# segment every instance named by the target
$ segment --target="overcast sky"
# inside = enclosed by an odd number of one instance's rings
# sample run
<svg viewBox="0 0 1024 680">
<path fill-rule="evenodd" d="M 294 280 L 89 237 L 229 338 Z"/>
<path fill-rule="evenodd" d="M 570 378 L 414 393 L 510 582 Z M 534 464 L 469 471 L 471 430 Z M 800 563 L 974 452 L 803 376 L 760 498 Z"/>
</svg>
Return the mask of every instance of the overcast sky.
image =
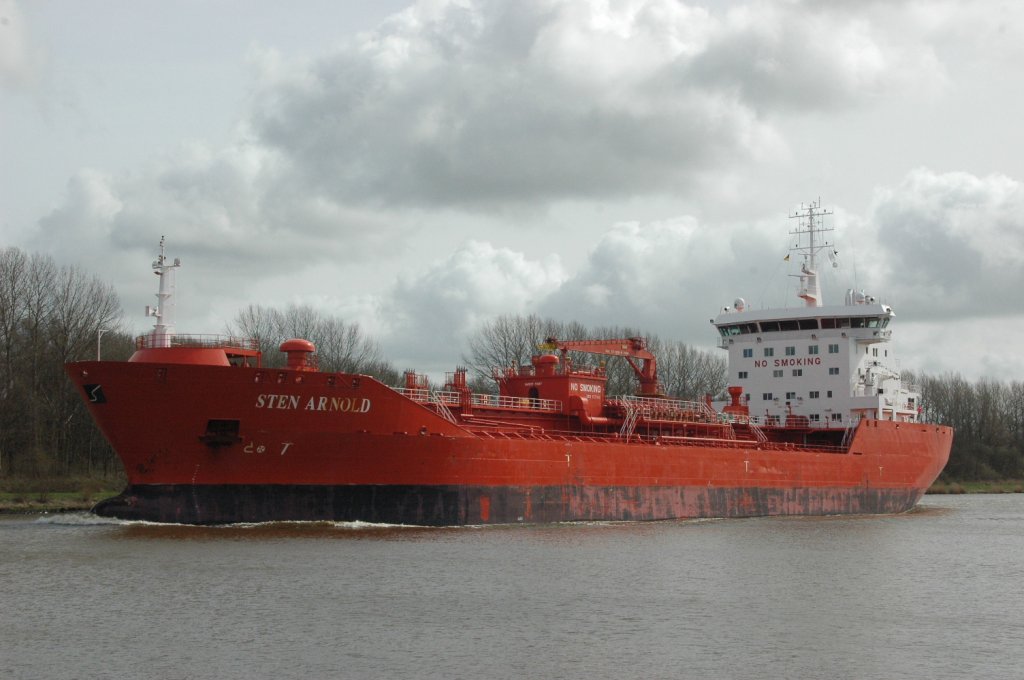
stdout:
<svg viewBox="0 0 1024 680">
<path fill-rule="evenodd" d="M 156 298 L 150 266 L 162 234 L 171 257 L 179 257 L 178 331 L 217 332 L 246 304 L 306 304 L 364 326 L 396 365 L 441 373 L 460 361 L 469 332 L 496 314 L 533 313 L 595 325 L 627 325 L 710 349 L 717 338 L 708 320 L 740 295 L 753 307 L 798 304 L 783 258 L 790 244 L 788 212 L 813 199 L 832 209 L 840 267 L 826 272 L 826 302 L 839 302 L 848 286 L 866 290 L 895 308 L 894 349 L 907 369 L 1024 380 L 1024 2 L 677 2 L 673 0 L 355 1 L 165 0 L 0 0 L 0 242 L 93 271 L 117 287 L 129 329 L 141 334 L 151 326 L 141 311 Z"/>
</svg>

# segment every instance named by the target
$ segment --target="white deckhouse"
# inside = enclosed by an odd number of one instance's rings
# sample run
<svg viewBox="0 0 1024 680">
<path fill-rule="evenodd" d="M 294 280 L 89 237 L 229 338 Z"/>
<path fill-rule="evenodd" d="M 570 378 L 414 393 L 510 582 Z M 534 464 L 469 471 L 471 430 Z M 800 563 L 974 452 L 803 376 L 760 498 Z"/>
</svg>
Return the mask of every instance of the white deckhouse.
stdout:
<svg viewBox="0 0 1024 680">
<path fill-rule="evenodd" d="M 740 401 L 754 421 L 763 425 L 805 423 L 811 427 L 849 427 L 862 418 L 917 422 L 920 408 L 920 395 L 910 386 L 903 386 L 894 356 L 888 349 L 894 310 L 865 293 L 848 290 L 843 305 L 823 305 L 817 269 L 818 254 L 825 249 L 834 265 L 835 249 L 824 237 L 823 216 L 830 214 L 814 202 L 790 216 L 798 219 L 798 226 L 792 233 L 798 239 L 793 251 L 802 258 L 798 296 L 804 300 L 804 306 L 770 310 L 751 310 L 741 297 L 712 320 L 720 334 L 719 346 L 729 351 L 729 384 L 741 389 Z"/>
</svg>

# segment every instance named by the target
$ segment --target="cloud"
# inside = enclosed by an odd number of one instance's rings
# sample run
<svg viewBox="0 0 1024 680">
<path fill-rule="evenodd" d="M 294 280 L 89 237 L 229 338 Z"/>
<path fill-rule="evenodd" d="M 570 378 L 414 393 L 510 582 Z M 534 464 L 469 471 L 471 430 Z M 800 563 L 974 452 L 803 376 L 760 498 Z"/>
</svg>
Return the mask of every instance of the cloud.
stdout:
<svg viewBox="0 0 1024 680">
<path fill-rule="evenodd" d="M 927 169 L 919 169 L 910 173 L 898 187 L 876 191 L 870 218 L 877 228 L 889 285 L 901 293 L 903 310 L 918 318 L 957 317 L 1015 314 L 1024 313 L 1024 304 L 1018 292 L 1024 287 L 1024 272 L 1020 265 L 1024 258 L 1024 188 L 1019 181 L 997 174 L 981 177 L 963 172 L 937 173 Z"/>
<path fill-rule="evenodd" d="M 589 324 L 601 323 L 613 309 L 625 317 L 619 322 L 635 324 L 642 320 L 666 316 L 682 296 L 692 295 L 692 285 L 699 286 L 711 263 L 731 260 L 728 241 L 718 238 L 714 230 L 698 224 L 693 217 L 682 217 L 671 220 L 642 224 L 634 222 L 616 224 L 602 236 L 590 252 L 584 266 L 557 294 L 548 299 L 547 306 L 552 312 L 574 314 L 573 318 Z"/>
<path fill-rule="evenodd" d="M 708 87 L 737 90 L 745 104 L 759 111 L 822 111 L 861 106 L 872 98 L 906 88 L 935 89 L 946 83 L 944 69 L 930 44 L 905 31 L 908 23 L 898 19 L 913 10 L 888 5 L 883 12 L 859 2 L 855 13 L 836 3 L 758 3 L 743 4 L 728 11 L 710 47 L 695 57 L 687 75 Z M 897 25 L 899 33 L 892 33 L 889 24 Z"/>
<path fill-rule="evenodd" d="M 343 204 L 295 185 L 293 178 L 274 153 L 253 145 L 239 144 L 214 153 L 200 144 L 183 148 L 133 174 L 113 177 L 94 170 L 84 169 L 69 181 L 66 201 L 42 219 L 36 245 L 70 257 L 75 254 L 150 251 L 163 234 L 171 233 L 177 252 L 219 263 L 227 274 L 235 268 L 249 269 L 252 262 L 260 262 L 264 274 L 282 273 L 330 259 L 341 262 L 396 251 L 391 240 L 403 230 L 384 210 L 371 212 Z"/>
<path fill-rule="evenodd" d="M 529 314 L 549 295 L 563 284 L 566 276 L 558 256 L 551 256 L 543 261 L 531 260 L 522 253 L 476 241 L 468 241 L 443 260 L 433 264 L 424 271 L 400 278 L 379 307 L 389 327 L 386 344 L 390 353 L 396 360 L 421 361 L 442 359 L 450 362 L 457 360 L 466 339 L 482 321 L 504 314 Z"/>
<path fill-rule="evenodd" d="M 852 198 L 876 180 L 862 180 L 845 150 L 826 163 L 821 131 L 875 143 L 856 159 L 873 165 L 879 148 L 905 154 L 898 141 L 916 134 L 930 140 L 930 128 L 873 127 L 889 115 L 967 82 L 949 78 L 983 71 L 1020 54 L 1020 10 L 987 13 L 968 4 L 759 2 L 699 6 L 670 0 L 522 0 L 437 0 L 420 2 L 325 54 L 294 62 L 271 49 L 253 49 L 254 83 L 234 140 L 216 147 L 200 143 L 172 149 L 127 173 L 83 169 L 72 178 L 63 201 L 41 220 L 34 247 L 73 262 L 100 263 L 119 275 L 118 291 L 135 290 L 161 234 L 167 234 L 171 253 L 185 260 L 199 317 L 227 316 L 246 304 L 312 303 L 378 332 L 395 361 L 453 361 L 481 320 L 501 314 L 533 312 L 595 326 L 632 325 L 675 339 L 709 345 L 715 341 L 707 320 L 740 295 L 752 306 L 794 304 L 781 262 L 786 244 L 785 206 L 766 218 L 765 199 L 790 202 L 792 184 L 817 182 L 829 167 L 849 169 Z M 950 314 L 991 318 L 1021 311 L 1022 193 L 1010 165 L 1005 176 L 919 170 L 876 191 L 873 204 L 837 209 L 838 243 L 845 266 L 836 285 L 839 296 L 851 277 L 896 307 L 901 319 L 920 322 Z M 16 3 L 0 0 L 0 35 L 17 38 L 0 44 L 0 88 L 27 82 L 36 61 Z M 543 259 L 540 237 L 564 258 Z M 888 178 L 907 171 L 891 164 L 879 169 Z M 986 35 L 984 46 L 972 43 L 974 28 Z"/>
<path fill-rule="evenodd" d="M 927 48 L 892 47 L 878 21 L 859 20 L 803 3 L 755 3 L 719 13 L 669 0 L 579 1 L 531 0 L 519 3 L 444 0 L 418 3 L 322 57 L 291 64 L 270 49 L 252 52 L 258 72 L 251 108 L 234 141 L 218 149 L 198 144 L 170 151 L 133 172 L 115 176 L 85 169 L 71 181 L 67 201 L 41 220 L 39 241 L 73 252 L 149 251 L 161 234 L 171 231 L 182 255 L 216 262 L 228 276 L 256 260 L 271 274 L 312 266 L 326 260 L 349 261 L 397 254 L 413 232 L 448 211 L 493 215 L 521 214 L 568 201 L 606 201 L 621 197 L 686 194 L 729 183 L 724 179 L 787 148 L 764 112 L 777 97 L 807 108 L 821 107 L 821 99 L 797 96 L 833 84 L 835 91 L 824 100 L 850 105 L 862 95 L 887 90 L 930 67 Z M 619 291 L 593 281 L 585 301 L 606 300 Z M 8 27 L 20 30 L 16 4 L 0 0 L 14 19 Z M 826 51 L 813 36 L 832 34 Z M 765 72 L 764 58 L 778 67 Z"/>
<path fill-rule="evenodd" d="M 22 91 L 30 88 L 38 79 L 43 61 L 41 52 L 32 45 L 27 25 L 16 0 L 0 0 L 0 89 L 6 89 L 10 91 Z"/>
<path fill-rule="evenodd" d="M 792 239 L 784 211 L 780 215 L 744 223 L 711 223 L 689 216 L 645 223 L 626 222 L 613 225 L 598 237 L 575 272 L 567 272 L 557 260 L 542 263 L 510 249 L 475 241 L 389 291 L 378 311 L 400 322 L 390 329 L 390 344 L 415 357 L 457 356 L 465 350 L 465 342 L 483 320 L 505 314 L 538 314 L 564 321 L 578 321 L 590 327 L 626 326 L 704 347 L 712 347 L 716 336 L 707 321 L 742 295 L 751 308 L 800 306 L 793 277 L 795 262 L 783 263 Z M 1019 263 L 1024 260 L 1024 198 L 1020 183 L 1004 176 L 977 177 L 966 173 L 938 173 L 916 169 L 895 187 L 880 188 L 864 217 L 838 206 L 830 225 L 838 229 L 830 235 L 840 252 L 840 269 L 820 263 L 826 304 L 840 304 L 846 288 L 863 288 L 894 306 L 907 335 L 898 347 L 919 346 L 943 324 L 964 323 L 972 317 L 991 318 L 1024 311 L 1017 293 L 1024 285 Z M 975 370 L 989 370 L 997 352 L 979 350 Z M 947 363 L 935 359 L 919 358 L 917 368 L 946 370 Z"/>
<path fill-rule="evenodd" d="M 929 47 L 910 42 L 908 47 L 889 41 L 881 24 L 804 3 L 753 3 L 718 16 L 703 8 L 662 0 L 616 2 L 531 0 L 510 6 L 500 2 L 425 2 L 413 6 L 330 56 L 288 67 L 272 57 L 250 121 L 258 138 L 290 158 L 306 183 L 342 200 L 472 208 L 530 202 L 689 191 L 710 173 L 786 153 L 786 144 L 762 110 L 850 107 L 913 82 L 932 82 L 940 69 Z"/>
<path fill-rule="evenodd" d="M 749 265 L 760 261 L 772 237 L 763 234 L 764 225 L 714 228 L 689 217 L 644 224 L 633 222 L 613 225 L 597 241 L 576 273 L 569 275 L 556 256 L 540 261 L 514 250 L 478 241 L 468 242 L 446 258 L 415 275 L 404 277 L 371 308 L 385 319 L 382 338 L 389 356 L 397 360 L 411 362 L 454 361 L 466 351 L 467 339 L 486 321 L 505 314 L 538 314 L 564 321 L 578 321 L 592 327 L 627 326 L 709 347 L 715 338 L 707 322 L 725 304 L 730 304 L 743 279 L 736 269 L 757 278 L 759 270 Z M 381 327 L 379 319 L 361 318 L 363 325 Z M 429 364 L 427 370 L 442 370 L 444 365 Z"/>
</svg>

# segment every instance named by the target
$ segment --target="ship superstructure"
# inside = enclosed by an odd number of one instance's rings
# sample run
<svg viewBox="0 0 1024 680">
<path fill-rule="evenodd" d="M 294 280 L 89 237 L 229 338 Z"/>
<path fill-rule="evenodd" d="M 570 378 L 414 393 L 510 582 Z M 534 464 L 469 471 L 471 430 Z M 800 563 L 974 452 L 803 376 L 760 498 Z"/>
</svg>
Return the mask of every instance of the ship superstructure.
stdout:
<svg viewBox="0 0 1024 680">
<path fill-rule="evenodd" d="M 768 425 L 799 421 L 818 428 L 850 428 L 863 418 L 916 423 L 920 410 L 920 396 L 915 387 L 902 384 L 898 363 L 889 348 L 892 330 L 888 327 L 896 314 L 891 307 L 863 291 L 847 290 L 843 305 L 823 305 L 818 268 L 823 252 L 833 265 L 837 255 L 822 218 L 830 214 L 814 201 L 791 216 L 799 222 L 791 234 L 797 239 L 793 251 L 800 261 L 798 297 L 804 301 L 804 306 L 754 310 L 741 297 L 712 320 L 720 335 L 719 346 L 729 352 L 729 384 L 740 388 L 740 402 L 754 422 Z"/>
</svg>

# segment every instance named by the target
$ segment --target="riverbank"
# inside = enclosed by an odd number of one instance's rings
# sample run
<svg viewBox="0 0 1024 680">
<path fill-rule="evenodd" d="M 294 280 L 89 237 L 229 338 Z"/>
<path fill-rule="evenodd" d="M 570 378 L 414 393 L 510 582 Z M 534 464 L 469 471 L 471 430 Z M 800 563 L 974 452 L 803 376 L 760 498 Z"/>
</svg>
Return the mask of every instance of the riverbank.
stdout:
<svg viewBox="0 0 1024 680">
<path fill-rule="evenodd" d="M 99 501 L 117 495 L 124 487 L 126 482 L 121 475 L 105 476 L 40 477 L 36 478 L 24 477 L 0 479 L 0 513 L 28 514 L 85 511 L 89 510 Z"/>
<path fill-rule="evenodd" d="M 994 481 L 971 481 L 957 482 L 953 481 L 947 482 L 937 481 L 928 490 L 927 494 L 991 494 L 1024 493 L 1024 480 L 996 480 Z"/>
<path fill-rule="evenodd" d="M 28 494 L 17 492 L 0 492 L 0 513 L 9 514 L 31 514 L 88 511 L 99 501 L 116 495 L 120 491 L 103 491 L 93 494 L 84 494 L 80 492 L 48 492 Z"/>
</svg>

